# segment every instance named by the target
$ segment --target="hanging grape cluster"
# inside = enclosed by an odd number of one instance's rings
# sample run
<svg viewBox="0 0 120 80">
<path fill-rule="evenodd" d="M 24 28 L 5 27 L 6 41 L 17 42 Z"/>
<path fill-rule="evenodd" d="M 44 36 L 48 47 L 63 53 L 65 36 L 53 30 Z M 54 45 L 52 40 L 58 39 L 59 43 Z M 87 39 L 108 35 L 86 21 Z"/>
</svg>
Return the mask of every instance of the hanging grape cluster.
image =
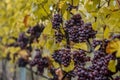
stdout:
<svg viewBox="0 0 120 80">
<path fill-rule="evenodd" d="M 70 63 L 71 61 L 71 54 L 69 49 L 62 49 L 58 50 L 55 50 L 53 55 L 52 56 L 54 60 L 60 64 L 61 64 L 67 67 Z"/>
<path fill-rule="evenodd" d="M 86 52 L 83 50 L 78 50 L 80 51 L 76 51 L 72 52 L 73 56 L 73 60 L 76 66 L 77 65 L 84 65 L 86 63 L 84 62 L 90 61 L 90 57 L 86 56 Z"/>
<path fill-rule="evenodd" d="M 29 41 L 28 37 L 24 34 L 26 33 L 20 33 L 20 34 L 17 41 L 19 45 L 21 48 L 22 49 L 26 47 Z"/>
<path fill-rule="evenodd" d="M 53 15 L 52 23 L 52 27 L 55 31 L 55 38 L 57 43 L 62 41 L 64 36 L 63 37 L 63 33 L 61 31 L 60 26 L 62 23 L 63 22 L 61 14 L 58 13 Z"/>
<path fill-rule="evenodd" d="M 37 41 L 43 31 L 45 27 L 43 24 L 38 25 L 40 24 L 38 24 L 34 26 L 29 28 L 27 31 L 28 34 L 29 32 L 30 36 L 30 41 L 32 44 L 33 40 L 35 40 L 36 39 Z"/>
<path fill-rule="evenodd" d="M 89 39 L 91 38 L 95 38 L 95 34 L 98 33 L 96 31 L 92 29 L 92 27 L 91 23 L 84 23 L 84 20 L 83 22 L 82 18 L 80 14 L 76 14 L 72 16 L 70 20 L 68 20 L 65 24 L 65 29 L 68 34 L 69 40 L 75 42 L 76 43 L 80 42 L 84 42 Z"/>
<path fill-rule="evenodd" d="M 30 66 L 32 66 L 32 67 L 36 65 L 37 65 L 37 71 L 40 73 L 38 74 L 43 74 L 44 70 L 44 68 L 48 67 L 49 65 L 49 59 L 46 57 L 42 57 L 41 51 L 38 49 L 36 49 L 36 54 L 33 60 L 31 61 L 30 62 Z"/>
</svg>

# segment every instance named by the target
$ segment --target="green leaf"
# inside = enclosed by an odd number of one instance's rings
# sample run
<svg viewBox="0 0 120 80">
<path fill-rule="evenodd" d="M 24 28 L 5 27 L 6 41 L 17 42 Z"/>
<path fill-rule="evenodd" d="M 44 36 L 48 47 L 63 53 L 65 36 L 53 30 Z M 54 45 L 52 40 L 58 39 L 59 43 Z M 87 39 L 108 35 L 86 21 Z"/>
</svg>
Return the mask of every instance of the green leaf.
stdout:
<svg viewBox="0 0 120 80">
<path fill-rule="evenodd" d="M 108 69 L 112 72 L 116 72 L 116 70 L 117 60 L 110 60 L 108 64 Z"/>
</svg>

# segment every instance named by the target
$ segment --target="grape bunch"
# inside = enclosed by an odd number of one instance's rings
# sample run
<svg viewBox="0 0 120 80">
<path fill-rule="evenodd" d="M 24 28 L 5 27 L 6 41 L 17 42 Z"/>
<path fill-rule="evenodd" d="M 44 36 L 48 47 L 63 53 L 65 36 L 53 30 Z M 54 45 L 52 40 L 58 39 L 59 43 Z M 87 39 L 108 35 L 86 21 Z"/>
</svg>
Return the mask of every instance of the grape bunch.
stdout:
<svg viewBox="0 0 120 80">
<path fill-rule="evenodd" d="M 86 61 L 90 61 L 90 57 L 87 57 L 84 50 L 78 50 L 80 51 L 76 51 L 72 52 L 73 56 L 73 60 L 76 66 L 77 65 L 81 65 L 85 64 Z"/>
<path fill-rule="evenodd" d="M 62 17 L 59 13 L 55 14 L 54 14 L 52 22 L 52 25 L 53 29 L 57 29 L 56 30 L 60 29 L 60 24 L 63 22 Z"/>
<path fill-rule="evenodd" d="M 59 50 L 55 50 L 53 55 L 52 56 L 53 59 L 60 64 L 64 65 L 65 67 L 69 66 L 69 65 L 71 61 L 71 53 L 69 49 L 61 49 Z"/>
<path fill-rule="evenodd" d="M 17 40 L 18 44 L 21 48 L 22 49 L 26 48 L 29 41 L 28 37 L 24 34 L 26 33 L 20 33 L 20 34 Z"/>
<path fill-rule="evenodd" d="M 92 29 L 92 27 L 91 23 L 84 23 L 84 20 L 83 22 L 82 18 L 80 14 L 75 14 L 77 15 L 73 15 L 70 20 L 68 20 L 65 24 L 65 29 L 68 34 L 69 40 L 75 42 L 76 43 L 80 42 L 84 42 L 90 38 L 95 38 L 95 36 L 97 32 L 96 31 Z"/>
<path fill-rule="evenodd" d="M 31 63 L 29 63 L 32 68 L 33 66 L 37 65 L 37 69 L 39 73 L 39 74 L 43 74 L 44 70 L 44 68 L 48 67 L 49 65 L 49 59 L 46 57 L 42 57 L 41 51 L 38 49 L 36 49 L 36 54 L 33 60 L 31 61 L 29 62 Z"/>
<path fill-rule="evenodd" d="M 43 24 L 38 25 L 40 24 L 38 24 L 34 26 L 29 28 L 27 31 L 27 33 L 31 34 L 30 35 L 30 38 L 32 44 L 33 40 L 37 39 L 36 40 L 39 38 L 45 27 Z"/>
<path fill-rule="evenodd" d="M 92 66 L 90 66 L 90 69 L 93 70 L 93 73 L 96 72 L 94 75 L 95 76 L 94 79 L 96 80 L 98 77 L 98 80 L 105 80 L 107 80 L 102 78 L 106 77 L 106 78 L 110 77 L 111 73 L 110 75 L 110 72 L 108 68 L 108 64 L 110 60 L 115 60 L 115 57 L 114 56 L 110 54 L 108 55 L 105 53 L 101 51 L 102 52 L 98 51 L 95 51 L 94 55 L 95 54 L 93 59 L 92 62 Z M 102 76 L 102 77 L 101 78 L 101 76 Z M 99 79 L 99 78 L 100 78 L 101 79 Z"/>
</svg>

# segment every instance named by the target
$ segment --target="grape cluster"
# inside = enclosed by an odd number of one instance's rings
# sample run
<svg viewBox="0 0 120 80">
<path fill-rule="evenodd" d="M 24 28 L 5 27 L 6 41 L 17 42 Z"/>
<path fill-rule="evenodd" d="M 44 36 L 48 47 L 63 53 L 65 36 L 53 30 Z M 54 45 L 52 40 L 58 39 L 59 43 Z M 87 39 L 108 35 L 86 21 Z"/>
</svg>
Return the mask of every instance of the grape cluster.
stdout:
<svg viewBox="0 0 120 80">
<path fill-rule="evenodd" d="M 21 33 L 19 36 L 17 41 L 19 45 L 21 48 L 22 49 L 26 48 L 27 45 L 29 41 L 28 37 L 24 34 L 26 33 Z"/>
<path fill-rule="evenodd" d="M 71 53 L 69 49 L 62 49 L 58 50 L 55 50 L 54 54 L 52 56 L 53 59 L 60 64 L 64 65 L 66 67 L 70 64 L 71 60 Z"/>
<path fill-rule="evenodd" d="M 18 59 L 18 66 L 21 67 L 25 67 L 28 63 L 28 61 L 21 57 Z"/>
<path fill-rule="evenodd" d="M 63 39 L 63 35 L 60 29 L 60 24 L 63 22 L 61 14 L 57 13 L 58 14 L 54 14 L 52 22 L 52 28 L 55 29 L 55 38 L 57 43 L 62 41 Z"/>
<path fill-rule="evenodd" d="M 57 29 L 56 30 L 60 29 L 60 24 L 63 22 L 62 17 L 59 13 L 58 14 L 54 14 L 52 22 L 52 25 L 53 29 Z"/>
<path fill-rule="evenodd" d="M 27 32 L 28 33 L 30 34 L 31 42 L 32 43 L 35 38 L 37 40 L 39 38 L 45 27 L 42 23 L 41 25 L 38 24 L 34 26 L 29 28 Z"/>
<path fill-rule="evenodd" d="M 90 57 L 87 57 L 84 50 L 78 50 L 80 51 L 76 51 L 72 52 L 73 56 L 73 60 L 76 66 L 77 65 L 85 64 L 86 61 L 90 61 Z"/>
<path fill-rule="evenodd" d="M 36 49 L 36 54 L 33 60 L 31 61 L 30 62 L 30 66 L 34 66 L 37 65 L 37 69 L 40 75 L 41 74 L 44 72 L 44 68 L 49 66 L 49 59 L 46 57 L 42 57 L 41 52 L 39 49 Z"/>
<path fill-rule="evenodd" d="M 108 68 L 108 64 L 110 60 L 115 60 L 115 56 L 114 56 L 111 54 L 107 55 L 104 51 L 100 50 L 94 52 L 94 56 L 92 60 L 90 61 L 92 62 L 90 66 L 86 68 L 84 65 L 80 65 L 79 63 L 79 65 L 75 65 L 74 73 L 78 76 L 78 80 L 110 80 L 111 75 L 112 75 Z M 80 58 L 80 57 L 75 60 L 81 63 L 86 61 L 83 60 L 86 58 L 83 57 Z M 85 57 L 86 57 L 84 53 L 86 52 L 82 51 L 81 52 L 83 54 L 80 54 L 79 52 L 80 55 L 84 54 Z M 74 61 L 74 57 L 76 57 L 78 56 L 76 54 L 75 56 L 74 56 L 73 55 L 73 59 Z M 77 54 L 79 54 L 77 53 L 76 53 Z"/>
<path fill-rule="evenodd" d="M 84 23 L 84 20 L 83 22 L 82 18 L 80 14 L 75 14 L 77 15 L 73 15 L 70 20 L 68 20 L 65 24 L 65 29 L 68 34 L 69 40 L 75 42 L 75 43 L 82 42 L 83 42 L 89 39 L 90 38 L 94 38 L 97 32 L 96 31 L 92 29 L 92 27 L 91 23 Z"/>
<path fill-rule="evenodd" d="M 92 72 L 96 74 L 93 75 L 95 76 L 94 79 L 97 80 L 95 79 L 102 80 L 107 80 L 102 78 L 107 78 L 111 76 L 109 75 L 111 75 L 109 70 L 108 69 L 108 64 L 110 60 L 114 60 L 116 58 L 114 56 L 110 54 L 109 55 L 105 55 L 107 54 L 101 51 L 97 51 L 93 54 L 95 54 L 93 59 L 92 62 L 92 66 L 90 66 L 90 69 L 94 71 Z"/>
</svg>

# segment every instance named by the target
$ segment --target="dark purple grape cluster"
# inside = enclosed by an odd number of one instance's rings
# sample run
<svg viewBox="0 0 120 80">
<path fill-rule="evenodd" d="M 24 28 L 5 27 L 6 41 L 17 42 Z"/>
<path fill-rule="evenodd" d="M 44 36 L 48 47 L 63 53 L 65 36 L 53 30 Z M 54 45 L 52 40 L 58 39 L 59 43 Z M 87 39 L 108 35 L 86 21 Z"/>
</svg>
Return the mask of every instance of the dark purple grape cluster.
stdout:
<svg viewBox="0 0 120 80">
<path fill-rule="evenodd" d="M 49 59 L 46 57 L 42 57 L 41 52 L 39 49 L 36 49 L 36 54 L 33 60 L 31 61 L 30 62 L 30 66 L 34 66 L 37 65 L 37 69 L 40 75 L 41 74 L 44 72 L 44 68 L 49 66 Z"/>
<path fill-rule="evenodd" d="M 90 57 L 86 56 L 85 52 L 86 53 L 84 50 L 78 50 L 80 51 L 76 51 L 72 52 L 73 56 L 73 60 L 76 66 L 77 65 L 80 65 L 83 64 L 81 65 L 85 64 L 86 61 L 90 61 Z"/>
<path fill-rule="evenodd" d="M 99 51 L 95 51 L 94 54 L 93 62 L 96 61 L 102 57 L 105 57 L 106 55 L 106 53 L 102 51 L 98 50 Z"/>
<path fill-rule="evenodd" d="M 42 57 L 44 58 L 39 59 L 37 63 L 37 69 L 40 75 L 41 74 L 44 72 L 44 68 L 45 68 L 49 66 L 48 58 L 46 57 Z"/>
<path fill-rule="evenodd" d="M 61 49 L 59 50 L 55 50 L 55 51 L 52 56 L 53 59 L 60 64 L 64 65 L 65 67 L 69 66 L 69 65 L 71 61 L 71 53 L 69 49 Z"/>
<path fill-rule="evenodd" d="M 116 76 L 113 80 L 120 80 L 120 76 Z"/>
<path fill-rule="evenodd" d="M 92 80 L 91 76 L 92 77 L 93 76 L 88 69 L 84 68 L 84 66 L 76 66 L 74 71 L 78 77 L 78 79 L 76 80 L 89 80 L 87 79 Z M 93 80 L 94 80 L 94 79 L 93 78 Z"/>
<path fill-rule="evenodd" d="M 56 41 L 57 43 L 62 41 L 64 36 L 63 36 L 62 32 L 58 30 L 59 31 L 55 31 L 55 35 Z"/>
<path fill-rule="evenodd" d="M 83 65 L 78 64 L 80 65 L 75 65 L 74 73 L 78 76 L 78 80 L 110 80 L 111 75 L 112 75 L 108 68 L 108 64 L 110 60 L 115 60 L 115 56 L 114 56 L 111 54 L 107 55 L 104 51 L 100 50 L 101 51 L 96 51 L 94 52 L 94 56 L 92 60 L 91 59 L 92 64 L 88 67 L 87 68 Z M 81 62 L 79 63 L 85 62 L 83 60 L 85 59 L 83 57 L 79 58 L 81 57 L 78 58 L 75 60 Z M 86 52 L 82 51 L 80 52 L 82 52 L 81 56 Z M 78 56 L 76 55 L 77 56 L 73 56 L 73 58 Z M 79 59 L 84 59 L 80 61 L 79 60 Z M 85 54 L 84 56 L 86 57 Z M 78 54 L 77 52 L 76 54 Z"/>
<path fill-rule="evenodd" d="M 52 22 L 52 25 L 53 29 L 57 29 L 56 30 L 60 29 L 60 24 L 63 22 L 61 14 L 57 13 L 58 14 L 54 14 Z"/>
<path fill-rule="evenodd" d="M 17 41 L 19 45 L 21 48 L 22 49 L 26 48 L 27 45 L 29 41 L 28 37 L 24 34 L 26 33 L 20 33 L 20 34 Z"/>
<path fill-rule="evenodd" d="M 97 51 L 94 53 L 95 54 L 93 60 L 92 60 L 92 66 L 90 66 L 90 68 L 91 70 L 94 70 L 93 73 L 96 72 L 94 75 L 96 79 L 95 80 L 98 79 L 96 77 L 100 75 L 100 77 L 102 76 L 102 77 L 105 77 L 108 78 L 110 76 L 110 71 L 108 70 L 108 64 L 110 60 L 114 60 L 116 58 L 113 55 L 109 54 L 109 55 L 106 55 L 107 54 L 101 51 L 101 52 L 100 51 Z M 101 78 L 99 80 L 106 80 Z M 98 78 L 99 78 L 99 77 Z"/>
<path fill-rule="evenodd" d="M 75 14 L 77 15 L 73 15 L 70 20 L 68 20 L 65 24 L 65 29 L 68 34 L 69 40 L 75 42 L 75 43 L 82 42 L 83 42 L 89 39 L 90 38 L 95 38 L 95 36 L 97 32 L 96 31 L 92 29 L 92 27 L 91 23 L 86 23 L 86 25 L 82 19 L 81 15 L 79 14 Z"/>
<path fill-rule="evenodd" d="M 23 59 L 25 58 L 20 57 L 18 60 L 18 66 L 20 67 L 24 67 L 28 64 L 28 60 Z"/>
<path fill-rule="evenodd" d="M 74 71 L 75 71 L 77 76 L 78 76 L 78 79 L 76 80 L 109 80 L 109 78 L 107 76 L 99 74 L 100 73 L 96 70 L 88 68 L 84 68 L 84 66 L 77 66 Z"/>
<path fill-rule="evenodd" d="M 32 38 L 31 43 L 34 39 L 38 39 L 43 31 L 45 27 L 43 24 L 38 25 L 40 24 L 38 24 L 34 26 L 29 28 L 27 32 L 27 33 L 31 34 L 30 35 L 31 40 Z"/>
</svg>

